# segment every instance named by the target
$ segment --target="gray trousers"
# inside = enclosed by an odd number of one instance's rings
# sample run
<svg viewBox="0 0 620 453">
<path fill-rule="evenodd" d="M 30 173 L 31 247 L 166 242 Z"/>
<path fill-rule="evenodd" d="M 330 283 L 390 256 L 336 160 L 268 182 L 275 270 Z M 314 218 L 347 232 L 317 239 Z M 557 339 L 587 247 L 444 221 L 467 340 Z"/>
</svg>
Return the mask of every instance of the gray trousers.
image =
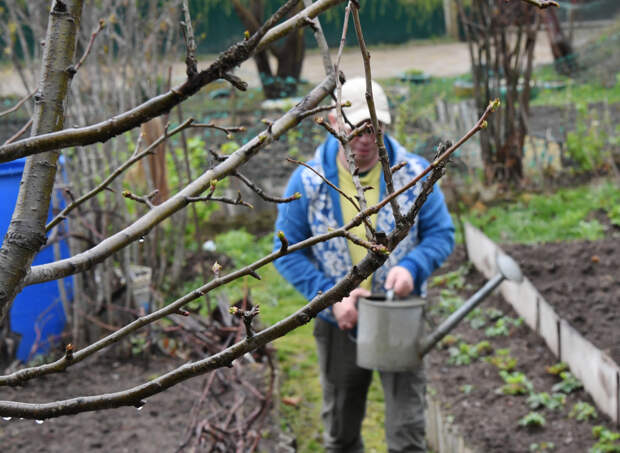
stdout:
<svg viewBox="0 0 620 453">
<path fill-rule="evenodd" d="M 322 417 L 325 429 L 324 436 L 325 451 L 331 453 L 364 452 L 364 447 L 361 432 L 362 421 L 365 415 L 367 394 L 372 378 L 372 371 L 358 367 L 356 363 L 356 345 L 346 332 L 317 317 L 314 327 L 314 334 L 317 344 L 323 394 Z M 423 368 L 414 372 L 380 372 L 385 401 L 385 433 L 389 453 L 425 452 L 425 421 L 424 417 L 425 397 L 425 376 Z"/>
</svg>

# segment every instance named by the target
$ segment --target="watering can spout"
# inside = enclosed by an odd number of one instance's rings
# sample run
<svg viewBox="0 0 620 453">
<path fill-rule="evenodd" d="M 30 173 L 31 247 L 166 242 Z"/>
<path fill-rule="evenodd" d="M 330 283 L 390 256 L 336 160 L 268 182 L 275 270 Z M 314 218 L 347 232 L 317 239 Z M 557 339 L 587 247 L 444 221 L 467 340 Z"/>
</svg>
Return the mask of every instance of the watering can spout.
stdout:
<svg viewBox="0 0 620 453">
<path fill-rule="evenodd" d="M 419 350 L 419 354 L 420 358 L 424 356 L 446 335 L 472 310 L 494 290 L 500 284 L 505 280 L 513 281 L 520 284 L 523 280 L 523 276 L 518 264 L 512 258 L 507 255 L 501 253 L 496 256 L 496 262 L 498 273 L 492 278 L 457 310 L 439 325 L 435 331 L 420 341 Z"/>
</svg>

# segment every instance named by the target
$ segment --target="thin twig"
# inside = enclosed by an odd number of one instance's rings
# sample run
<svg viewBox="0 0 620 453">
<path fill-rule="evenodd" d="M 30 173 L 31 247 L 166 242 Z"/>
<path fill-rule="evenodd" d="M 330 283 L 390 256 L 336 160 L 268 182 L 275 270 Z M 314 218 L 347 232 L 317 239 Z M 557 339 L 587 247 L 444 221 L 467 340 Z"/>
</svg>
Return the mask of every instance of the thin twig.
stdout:
<svg viewBox="0 0 620 453">
<path fill-rule="evenodd" d="M 325 106 L 320 106 L 303 113 L 301 118 L 306 118 L 322 112 L 331 110 L 335 109 L 336 105 L 327 105 Z"/>
<path fill-rule="evenodd" d="M 377 145 L 387 192 L 389 194 L 394 193 L 394 187 L 388 155 L 384 142 L 383 130 L 379 124 L 377 117 L 372 88 L 372 79 L 370 63 L 370 53 L 365 42 L 357 5 L 352 11 L 355 30 L 363 60 L 366 84 L 366 98 Z M 403 220 L 397 200 L 393 199 L 390 203 L 395 221 L 397 227 Z"/>
<path fill-rule="evenodd" d="M 187 197 L 185 198 L 188 203 L 191 203 L 209 201 L 220 202 L 226 204 L 236 205 L 240 205 L 245 206 L 253 210 L 253 205 L 249 203 L 242 200 L 239 192 L 238 197 L 234 200 L 230 198 L 222 197 L 213 197 L 209 195 L 205 196 L 197 197 Z"/>
<path fill-rule="evenodd" d="M 86 49 L 84 53 L 78 62 L 73 68 L 71 72 L 75 74 L 83 64 L 87 58 L 91 51 L 95 40 L 97 36 L 103 29 L 106 25 L 105 20 L 101 19 L 100 18 L 97 29 L 91 34 L 89 42 Z"/>
<path fill-rule="evenodd" d="M 197 93 L 202 87 L 219 78 L 225 73 L 233 69 L 252 55 L 268 46 L 288 32 L 306 24 L 306 18 L 311 18 L 345 0 L 317 0 L 312 6 L 301 11 L 294 16 L 278 25 L 274 26 L 282 17 L 281 10 L 269 20 L 262 29 L 249 39 L 235 44 L 223 53 L 206 69 L 201 71 L 191 79 L 161 95 L 151 99 L 132 109 L 98 123 L 79 128 L 72 128 L 31 137 L 9 145 L 0 146 L 0 162 L 5 162 L 50 150 L 55 150 L 73 146 L 84 146 L 106 140 L 132 129 L 147 121 L 168 111 L 189 97 Z"/>
<path fill-rule="evenodd" d="M 24 97 L 17 103 L 12 107 L 6 111 L 0 112 L 0 118 L 18 110 L 23 104 L 27 101 L 35 94 L 37 90 L 36 89 L 32 91 L 29 94 Z"/>
<path fill-rule="evenodd" d="M 189 118 L 176 128 L 169 132 L 165 131 L 162 135 L 144 150 L 136 154 L 131 158 L 115 170 L 99 185 L 67 206 L 46 225 L 46 232 L 62 221 L 74 209 L 103 190 L 117 177 L 125 170 L 139 160 L 151 153 L 161 143 L 168 138 L 188 127 L 192 124 L 194 118 Z M 136 150 L 140 147 L 138 143 Z M 142 140 L 139 136 L 138 140 Z"/>
<path fill-rule="evenodd" d="M 325 37 L 318 17 L 312 19 L 308 18 L 311 21 L 310 25 L 313 30 L 315 39 L 320 50 L 323 58 L 323 63 L 326 77 L 327 76 L 331 75 L 335 69 L 333 63 L 332 63 L 328 45 Z M 304 0 L 304 6 L 307 8 L 312 6 L 313 0 Z"/>
<path fill-rule="evenodd" d="M 288 203 L 301 198 L 301 194 L 298 192 L 289 197 L 284 198 L 271 196 L 265 193 L 263 189 L 259 187 L 255 184 L 248 178 L 236 170 L 232 175 L 240 180 L 255 193 L 264 200 L 268 202 L 281 203 Z"/>
<path fill-rule="evenodd" d="M 33 122 L 32 118 L 30 118 L 23 127 L 12 136 L 5 141 L 3 145 L 6 145 L 11 143 L 16 140 L 24 134 L 32 124 Z"/>
<path fill-rule="evenodd" d="M 0 401 L 0 415 L 41 419 L 107 408 L 139 404 L 143 399 L 163 391 L 181 381 L 230 364 L 235 359 L 273 340 L 306 323 L 320 311 L 343 297 L 379 267 L 388 258 L 383 254 L 370 253 L 330 290 L 320 294 L 302 308 L 277 324 L 263 330 L 252 337 L 234 345 L 219 353 L 193 363 L 186 364 L 155 379 L 124 391 L 42 404 Z M 115 332 L 75 353 L 70 364 L 64 357 L 53 363 L 20 370 L 9 375 L 0 377 L 0 385 L 17 384 L 34 377 L 60 371 L 143 326 L 174 312 L 187 303 L 203 295 L 212 289 L 247 274 L 249 269 L 256 269 L 280 257 L 282 253 L 278 251 L 264 257 L 245 268 L 214 280 L 161 309 L 139 318 Z M 286 248 L 289 253 L 342 235 L 346 231 L 361 223 L 361 218 L 377 212 L 389 201 L 389 197 L 395 197 L 412 187 L 431 171 L 433 175 L 423 183 L 423 191 L 405 217 L 412 225 L 423 202 L 432 189 L 434 181 L 441 176 L 447 157 L 473 135 L 485 126 L 487 117 L 498 105 L 500 101 L 494 101 L 488 106 L 483 115 L 472 129 L 454 145 L 435 159 L 427 169 L 414 178 L 411 182 L 379 203 L 359 214 L 348 224 L 336 230 L 304 240 Z M 394 231 L 387 240 L 391 250 L 408 234 L 410 225 L 406 225 L 400 230 Z"/>
<path fill-rule="evenodd" d="M 385 245 L 370 242 L 360 238 L 349 231 L 345 231 L 343 236 L 355 244 L 365 248 L 370 251 L 377 253 L 382 253 L 389 254 L 389 251 Z"/>
<path fill-rule="evenodd" d="M 198 73 L 197 66 L 197 60 L 195 56 L 196 44 L 187 0 L 183 0 L 181 5 L 184 19 L 181 23 L 184 35 L 186 47 L 186 57 L 185 61 L 186 65 L 186 73 L 189 79 Z"/>
<path fill-rule="evenodd" d="M 355 208 L 359 212 L 361 211 L 358 203 L 351 197 L 331 182 L 315 169 L 311 166 L 304 162 L 293 159 L 294 158 L 287 157 L 287 161 L 288 161 L 297 165 L 302 165 L 310 170 L 318 176 L 329 186 L 350 202 Z"/>
<path fill-rule="evenodd" d="M 236 127 L 230 127 L 218 126 L 212 122 L 210 123 L 192 123 L 191 126 L 193 128 L 210 128 L 214 129 L 219 130 L 227 134 L 228 138 L 232 138 L 232 133 L 237 132 L 245 132 L 246 128 L 242 126 Z"/>
<path fill-rule="evenodd" d="M 152 203 L 152 199 L 160 192 L 156 189 L 144 196 L 138 196 L 127 190 L 123 191 L 122 194 L 123 197 L 145 204 L 151 209 L 152 209 L 156 206 Z"/>
</svg>

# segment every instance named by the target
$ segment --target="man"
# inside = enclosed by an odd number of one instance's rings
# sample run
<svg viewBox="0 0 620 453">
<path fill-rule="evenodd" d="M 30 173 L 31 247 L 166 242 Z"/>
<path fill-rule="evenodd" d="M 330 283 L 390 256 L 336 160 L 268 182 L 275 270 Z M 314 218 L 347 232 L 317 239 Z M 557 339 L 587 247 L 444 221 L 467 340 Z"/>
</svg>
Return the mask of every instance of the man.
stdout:
<svg viewBox="0 0 620 453">
<path fill-rule="evenodd" d="M 365 412 L 367 392 L 372 378 L 372 371 L 356 367 L 356 346 L 351 334 L 357 323 L 357 298 L 390 289 L 401 298 L 411 294 L 424 295 L 426 279 L 452 251 L 454 240 L 454 229 L 441 192 L 436 186 L 423 206 L 409 235 L 396 247 L 384 265 L 345 298 L 319 314 L 315 321 L 314 334 L 317 343 L 323 391 L 322 417 L 325 427 L 325 447 L 328 452 L 363 452 L 361 427 Z M 357 212 L 350 202 L 309 169 L 300 166 L 292 175 L 286 190 L 286 197 L 298 192 L 303 196 L 298 200 L 280 205 L 275 231 L 283 231 L 290 244 L 294 244 L 311 236 L 326 233 L 330 227 L 336 228 L 349 222 Z M 425 452 L 424 404 L 425 378 L 422 369 L 415 372 L 380 372 L 386 403 L 385 426 L 387 444 L 390 452 Z M 295 252 L 278 259 L 275 264 L 280 273 L 309 300 L 329 289 L 366 255 L 367 250 L 342 238 L 335 238 L 304 250 Z M 362 185 L 374 188 L 365 192 L 369 207 L 385 196 L 385 186 L 374 133 L 367 133 L 352 140 L 350 144 Z M 308 164 L 354 199 L 356 190 L 349 172 L 344 149 L 336 138 L 330 135 L 317 150 L 314 158 Z M 407 165 L 395 173 L 393 178 L 396 189 L 406 184 L 429 164 L 421 157 L 408 153 L 392 138 L 385 134 L 384 140 L 391 166 L 404 161 Z M 370 118 L 365 96 L 365 79 L 355 78 L 342 85 L 342 101 L 351 101 L 351 107 L 344 109 L 348 120 L 357 127 Z M 391 123 L 388 101 L 383 89 L 372 81 L 377 116 L 382 128 Z M 370 219 L 377 231 L 391 232 L 395 225 L 391 208 L 388 204 Z M 419 184 L 397 198 L 403 214 L 412 206 L 420 190 Z M 353 231 L 358 237 L 366 237 L 362 225 Z M 329 120 L 336 127 L 335 114 L 331 112 Z M 280 242 L 275 238 L 274 250 L 280 249 Z"/>
</svg>

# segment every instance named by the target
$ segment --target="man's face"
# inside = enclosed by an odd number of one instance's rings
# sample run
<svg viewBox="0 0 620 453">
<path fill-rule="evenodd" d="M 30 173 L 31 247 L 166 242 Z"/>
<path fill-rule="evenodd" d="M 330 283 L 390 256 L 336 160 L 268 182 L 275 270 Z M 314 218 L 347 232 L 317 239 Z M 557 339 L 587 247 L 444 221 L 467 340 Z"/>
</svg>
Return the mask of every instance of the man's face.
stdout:
<svg viewBox="0 0 620 453">
<path fill-rule="evenodd" d="M 373 167 L 379 158 L 378 147 L 376 143 L 376 134 L 374 133 L 366 132 L 354 138 L 350 143 L 351 150 L 356 164 L 360 171 L 366 171 Z M 361 123 L 355 126 L 361 126 Z"/>
</svg>

